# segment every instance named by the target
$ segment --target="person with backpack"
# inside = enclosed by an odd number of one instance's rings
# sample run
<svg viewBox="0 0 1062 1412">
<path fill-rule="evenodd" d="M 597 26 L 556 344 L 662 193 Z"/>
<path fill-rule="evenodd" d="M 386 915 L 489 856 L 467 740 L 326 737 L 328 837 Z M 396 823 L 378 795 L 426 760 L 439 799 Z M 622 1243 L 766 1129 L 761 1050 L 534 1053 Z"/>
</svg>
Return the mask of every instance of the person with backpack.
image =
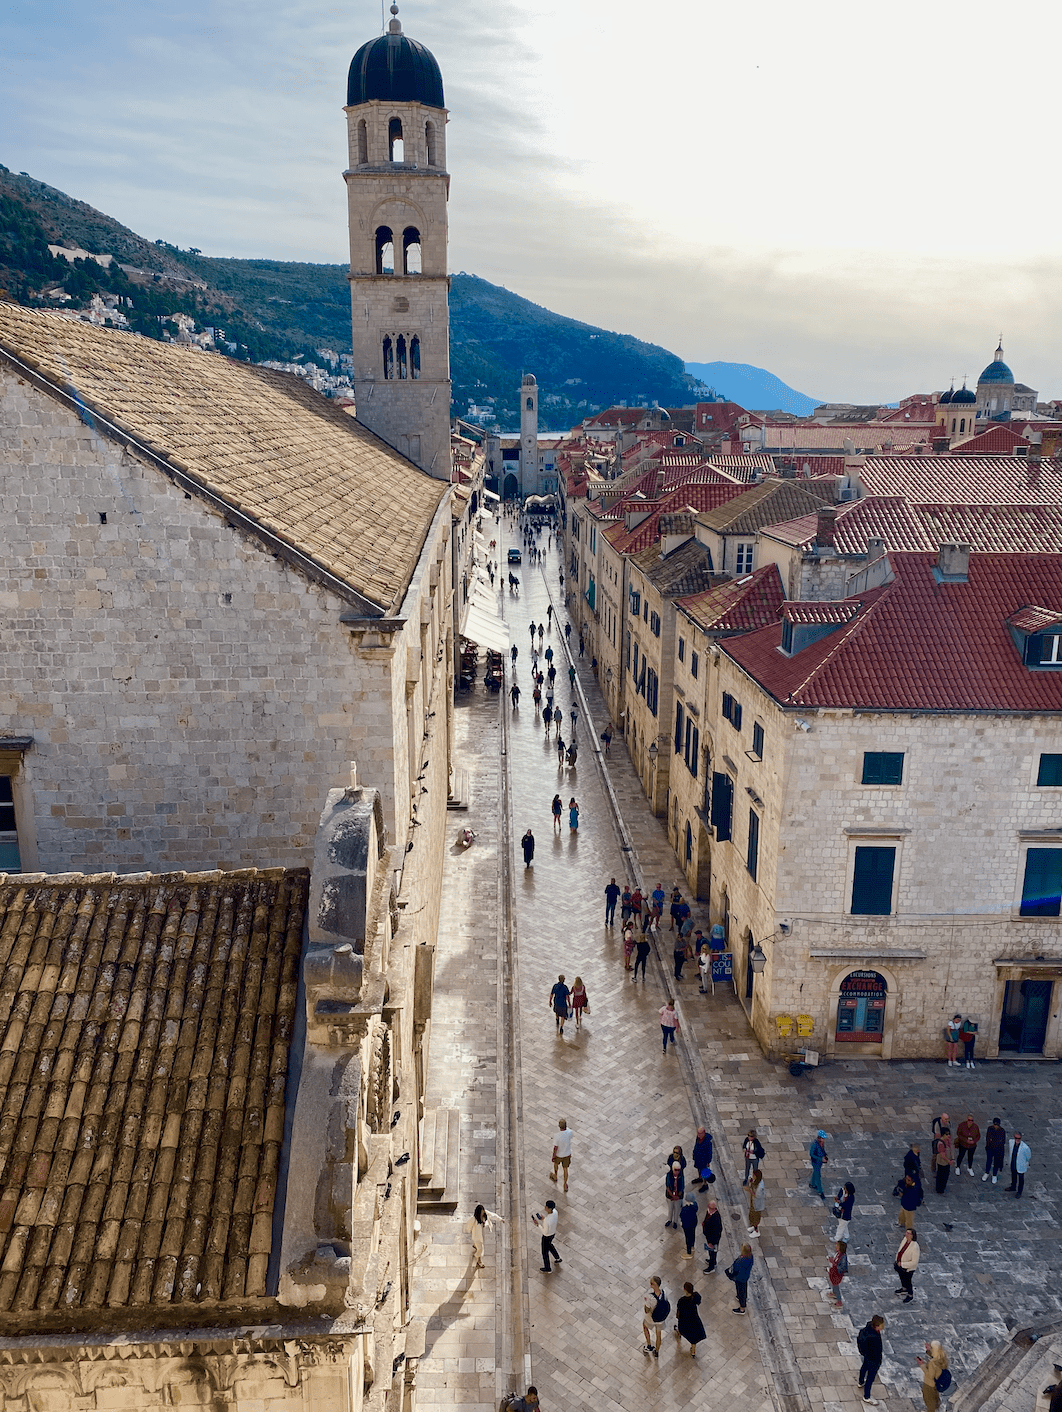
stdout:
<svg viewBox="0 0 1062 1412">
<path fill-rule="evenodd" d="M 825 1201 L 825 1194 L 822 1184 L 822 1168 L 829 1160 L 825 1145 L 826 1134 L 824 1130 L 819 1130 L 809 1147 L 809 1155 L 812 1167 L 812 1175 L 809 1185 L 810 1190 L 819 1195 L 821 1200 Z"/>
<path fill-rule="evenodd" d="M 671 1306 L 666 1297 L 660 1278 L 654 1275 L 650 1281 L 643 1305 L 644 1313 L 642 1328 L 645 1341 L 643 1351 L 658 1359 L 661 1343 L 662 1329 L 671 1311 Z M 655 1330 L 655 1347 L 653 1340 L 653 1330 Z"/>
<path fill-rule="evenodd" d="M 718 1248 L 721 1243 L 722 1233 L 722 1218 L 714 1201 L 709 1200 L 705 1217 L 701 1227 L 707 1254 L 707 1262 L 704 1268 L 704 1273 L 716 1272 Z"/>
<path fill-rule="evenodd" d="M 676 1159 L 670 1166 L 665 1181 L 665 1195 L 667 1206 L 668 1219 L 666 1223 L 666 1228 L 677 1228 L 680 1224 L 680 1213 L 685 1195 L 684 1173 L 682 1167 Z"/>
<path fill-rule="evenodd" d="M 833 1213 L 837 1219 L 838 1223 L 834 1238 L 835 1241 L 848 1240 L 850 1235 L 849 1223 L 854 1209 L 855 1189 L 852 1182 L 848 1180 L 838 1192 L 833 1207 Z"/>
<path fill-rule="evenodd" d="M 937 1194 L 944 1194 L 951 1174 L 954 1153 L 950 1127 L 946 1123 L 941 1125 L 939 1132 L 933 1142 L 933 1162 L 935 1177 L 935 1190 Z"/>
<path fill-rule="evenodd" d="M 873 1382 L 879 1371 L 883 1360 L 883 1350 L 882 1333 L 886 1323 L 884 1316 L 876 1315 L 858 1332 L 856 1340 L 857 1349 L 862 1358 L 858 1380 L 859 1386 L 863 1388 L 863 1403 L 874 1406 L 880 1405 L 880 1401 L 872 1396 Z"/>
<path fill-rule="evenodd" d="M 738 1304 L 732 1312 L 745 1315 L 747 1309 L 748 1283 L 754 1263 L 751 1246 L 746 1242 L 741 1248 L 741 1253 L 724 1273 L 733 1281 L 735 1285 Z"/>
<path fill-rule="evenodd" d="M 692 1259 L 698 1224 L 698 1208 L 695 1198 L 691 1193 L 687 1193 L 680 1211 L 679 1219 L 685 1239 L 686 1249 L 683 1259 Z"/>
<path fill-rule="evenodd" d="M 836 1308 L 843 1308 L 843 1302 L 839 1291 L 849 1268 L 847 1253 L 847 1241 L 838 1239 L 835 1243 L 835 1253 L 828 1259 L 827 1270 L 831 1301 Z"/>
<path fill-rule="evenodd" d="M 945 1350 L 939 1340 L 925 1342 L 926 1358 L 919 1356 L 916 1361 L 923 1371 L 922 1395 L 926 1412 L 936 1412 L 939 1407 L 941 1394 L 949 1389 L 952 1383 L 952 1379 Z"/>
</svg>

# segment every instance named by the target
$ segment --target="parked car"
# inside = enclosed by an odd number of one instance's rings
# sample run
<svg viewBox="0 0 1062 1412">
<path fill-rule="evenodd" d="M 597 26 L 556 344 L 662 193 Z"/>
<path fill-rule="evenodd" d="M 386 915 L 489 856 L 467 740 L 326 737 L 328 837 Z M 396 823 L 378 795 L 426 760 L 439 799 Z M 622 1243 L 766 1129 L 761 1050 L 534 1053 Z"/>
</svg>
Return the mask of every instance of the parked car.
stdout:
<svg viewBox="0 0 1062 1412">
<path fill-rule="evenodd" d="M 522 564 L 522 556 L 520 548 L 510 548 L 508 552 L 508 564 Z"/>
</svg>

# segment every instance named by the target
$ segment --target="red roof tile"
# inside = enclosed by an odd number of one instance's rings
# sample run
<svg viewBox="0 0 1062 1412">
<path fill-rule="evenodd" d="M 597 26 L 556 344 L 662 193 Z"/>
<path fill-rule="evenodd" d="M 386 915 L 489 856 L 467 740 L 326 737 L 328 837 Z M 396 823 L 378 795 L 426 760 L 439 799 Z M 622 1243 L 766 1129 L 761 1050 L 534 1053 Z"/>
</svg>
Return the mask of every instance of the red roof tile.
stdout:
<svg viewBox="0 0 1062 1412">
<path fill-rule="evenodd" d="M 913 505 L 1029 505 L 1062 503 L 1062 468 L 1054 460 L 1030 461 L 1017 457 L 929 456 L 925 457 L 874 457 L 858 468 L 858 477 L 867 496 L 906 496 Z"/>
<path fill-rule="evenodd" d="M 714 634 L 727 634 L 750 631 L 777 621 L 778 612 L 784 600 L 784 593 L 777 565 L 769 564 L 748 576 L 719 585 L 702 593 L 679 598 L 675 601 L 699 627 Z"/>
<path fill-rule="evenodd" d="M 1013 454 L 1015 446 L 1028 447 L 1030 444 L 1026 438 L 1010 427 L 1001 423 L 995 423 L 951 446 L 949 455 Z"/>
<path fill-rule="evenodd" d="M 695 512 L 713 508 L 742 493 L 744 489 L 740 484 L 717 483 L 682 485 L 652 505 L 650 515 L 628 531 L 621 525 L 608 525 L 603 532 L 618 551 L 625 553 L 635 553 L 649 546 L 659 538 L 659 518 L 661 514 L 691 509 Z M 637 505 L 631 504 L 626 508 L 635 509 Z M 641 509 L 650 508 L 643 504 Z"/>
<path fill-rule="evenodd" d="M 790 658 L 780 651 L 781 624 L 728 641 L 723 649 L 776 699 L 790 705 L 906 711 L 945 711 L 1062 712 L 1062 672 L 1027 669 L 1007 623 L 1033 602 L 1062 617 L 1062 555 L 971 554 L 968 582 L 938 583 L 934 575 L 936 554 L 890 554 L 894 580 L 851 601 L 859 606 L 852 621 Z"/>
<path fill-rule="evenodd" d="M 781 608 L 781 618 L 793 624 L 808 625 L 842 625 L 851 621 L 861 605 L 858 600 L 849 599 L 838 601 L 811 600 L 807 601 L 786 601 Z"/>
</svg>

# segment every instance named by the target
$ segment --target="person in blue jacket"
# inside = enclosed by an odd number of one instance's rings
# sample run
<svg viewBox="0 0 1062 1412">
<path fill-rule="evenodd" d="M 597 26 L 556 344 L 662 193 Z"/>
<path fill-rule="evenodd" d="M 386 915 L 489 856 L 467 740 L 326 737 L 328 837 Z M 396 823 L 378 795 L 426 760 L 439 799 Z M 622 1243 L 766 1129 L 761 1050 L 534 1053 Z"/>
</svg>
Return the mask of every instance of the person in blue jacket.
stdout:
<svg viewBox="0 0 1062 1412">
<path fill-rule="evenodd" d="M 710 1172 L 713 1153 L 713 1142 L 711 1134 L 701 1125 L 697 1130 L 692 1152 L 693 1166 L 700 1180 L 699 1191 L 704 1192 L 710 1187 L 705 1175 Z"/>
<path fill-rule="evenodd" d="M 823 1130 L 819 1130 L 809 1147 L 809 1154 L 812 1166 L 812 1175 L 809 1184 L 810 1189 L 819 1195 L 821 1199 L 825 1202 L 825 1195 L 822 1184 L 822 1166 L 829 1161 L 825 1145 L 826 1134 Z"/>
</svg>

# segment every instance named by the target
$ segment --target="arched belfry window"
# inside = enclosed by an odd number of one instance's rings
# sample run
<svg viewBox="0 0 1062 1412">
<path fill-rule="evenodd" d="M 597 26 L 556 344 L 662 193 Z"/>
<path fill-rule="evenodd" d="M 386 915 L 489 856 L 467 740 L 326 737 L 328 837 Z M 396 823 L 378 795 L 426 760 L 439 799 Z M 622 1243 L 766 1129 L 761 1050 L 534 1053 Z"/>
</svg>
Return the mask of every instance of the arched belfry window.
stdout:
<svg viewBox="0 0 1062 1412">
<path fill-rule="evenodd" d="M 526 400 L 526 409 L 530 411 L 534 409 L 534 402 L 533 398 L 529 396 Z"/>
<path fill-rule="evenodd" d="M 425 139 L 427 159 L 428 166 L 437 166 L 436 131 L 435 124 L 429 120 L 425 125 Z"/>
<path fill-rule="evenodd" d="M 422 255 L 420 233 L 415 227 L 407 227 L 403 234 L 403 269 L 405 274 L 409 275 L 420 274 L 422 270 Z"/>
<path fill-rule="evenodd" d="M 413 335 L 410 341 L 409 352 L 410 376 L 413 379 L 419 379 L 421 371 L 421 353 L 420 340 L 417 335 Z"/>
<path fill-rule="evenodd" d="M 358 163 L 363 165 L 368 163 L 368 150 L 367 127 L 365 120 L 363 119 L 358 121 L 357 132 L 357 159 Z"/>
<path fill-rule="evenodd" d="M 376 274 L 392 274 L 394 270 L 394 245 L 393 234 L 390 228 L 386 226 L 382 226 L 377 229 L 375 237 L 376 257 Z"/>
<path fill-rule="evenodd" d="M 399 335 L 396 341 L 398 380 L 404 380 L 408 377 L 407 366 L 407 343 L 404 335 Z"/>
<path fill-rule="evenodd" d="M 398 117 L 390 119 L 388 132 L 389 146 L 389 160 L 393 162 L 404 162 L 404 148 L 402 122 Z"/>
<path fill-rule="evenodd" d="M 385 380 L 390 380 L 394 378 L 394 349 L 392 340 L 390 336 L 385 336 L 383 340 L 383 375 Z"/>
</svg>

